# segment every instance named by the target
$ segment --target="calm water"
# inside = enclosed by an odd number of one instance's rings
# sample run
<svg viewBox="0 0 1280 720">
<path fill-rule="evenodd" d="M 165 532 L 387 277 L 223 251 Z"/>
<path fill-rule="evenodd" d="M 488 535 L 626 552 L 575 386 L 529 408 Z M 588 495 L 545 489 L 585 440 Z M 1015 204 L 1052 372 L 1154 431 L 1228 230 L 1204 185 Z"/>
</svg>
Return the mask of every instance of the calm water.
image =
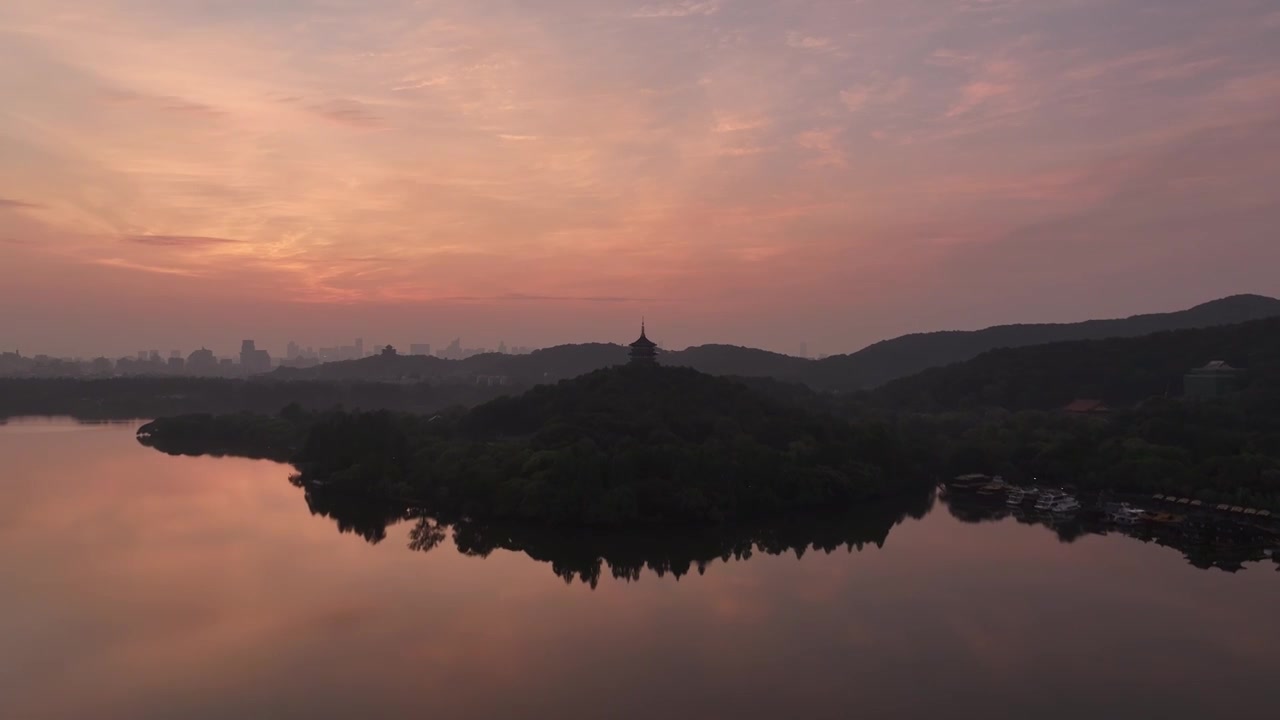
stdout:
<svg viewBox="0 0 1280 720">
<path fill-rule="evenodd" d="M 1280 686 L 1280 573 L 1273 562 L 1246 562 L 1240 572 L 1194 568 L 1179 551 L 1122 536 L 1085 534 L 1066 544 L 1049 528 L 1006 519 L 966 523 L 934 501 L 819 526 L 731 530 L 686 540 L 549 538 L 512 531 L 465 529 L 457 540 L 471 555 L 459 553 L 449 532 L 409 520 L 382 527 L 394 514 L 367 512 L 339 522 L 313 511 L 284 466 L 256 460 L 169 457 L 134 443 L 134 425 L 85 426 L 41 420 L 0 425 L 0 718 L 608 718 L 955 717 L 1011 718 L 1277 716 Z M 735 558 L 753 540 L 782 553 Z M 798 553 L 793 548 L 811 542 L 836 550 Z M 608 563 L 591 570 L 599 554 L 615 560 L 620 579 Z"/>
</svg>

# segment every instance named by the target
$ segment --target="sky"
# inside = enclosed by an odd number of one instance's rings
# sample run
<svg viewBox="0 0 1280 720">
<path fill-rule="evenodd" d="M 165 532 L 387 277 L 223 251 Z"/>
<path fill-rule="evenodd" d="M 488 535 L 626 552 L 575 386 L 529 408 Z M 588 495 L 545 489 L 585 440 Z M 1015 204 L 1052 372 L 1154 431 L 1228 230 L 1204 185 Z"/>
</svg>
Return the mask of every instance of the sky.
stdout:
<svg viewBox="0 0 1280 720">
<path fill-rule="evenodd" d="M 75 356 L 208 347 L 229 354 L 247 337 L 278 353 L 288 339 L 316 347 L 350 341 L 445 344 L 458 335 L 467 347 L 631 341 L 643 315 L 654 338 L 671 348 L 719 341 L 787 352 L 838 353 L 907 332 L 1039 321 L 1068 321 L 1177 309 L 1238 292 L 1280 295 L 1280 7 L 1274 0 L 93 0 L 6 0 L 0 11 L 0 348 Z"/>
</svg>

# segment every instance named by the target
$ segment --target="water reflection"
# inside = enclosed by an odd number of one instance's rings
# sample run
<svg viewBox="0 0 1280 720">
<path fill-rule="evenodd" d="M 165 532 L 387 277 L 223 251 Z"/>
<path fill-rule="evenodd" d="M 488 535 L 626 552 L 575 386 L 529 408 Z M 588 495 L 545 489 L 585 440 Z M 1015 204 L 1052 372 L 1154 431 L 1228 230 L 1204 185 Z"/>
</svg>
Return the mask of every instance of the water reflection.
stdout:
<svg viewBox="0 0 1280 720">
<path fill-rule="evenodd" d="M 82 428 L 79 432 L 29 433 L 10 427 L 0 430 L 6 474 L 0 486 L 0 688 L 0 718 L 64 720 L 411 717 L 612 719 L 926 717 L 1067 720 L 1084 717 L 1266 717 L 1275 713 L 1274 669 L 1280 666 L 1280 574 L 1200 572 L 1173 552 L 1115 533 L 1084 533 L 1069 545 L 1059 542 L 1058 529 L 1004 519 L 970 524 L 954 517 L 949 498 L 903 508 L 870 517 L 718 530 L 708 536 L 590 539 L 511 528 L 442 526 L 403 508 L 357 508 L 349 500 L 309 495 L 287 482 L 288 466 L 246 459 L 173 457 L 135 444 L 132 428 Z M 1000 513 L 956 507 L 973 521 Z"/>
<path fill-rule="evenodd" d="M 63 432 L 74 432 L 82 430 L 100 428 L 136 428 L 142 421 L 134 420 L 78 418 L 54 415 L 52 416 L 0 416 L 0 425 L 6 432 L 16 434 Z"/>
<path fill-rule="evenodd" d="M 374 545 L 386 538 L 389 526 L 410 521 L 408 548 L 427 553 L 442 545 L 452 532 L 452 547 L 465 556 L 487 557 L 495 550 L 514 551 L 551 566 L 553 572 L 568 583 L 580 581 L 595 588 L 603 576 L 637 582 L 645 569 L 659 577 L 670 575 L 677 579 L 693 571 L 703 575 L 712 563 L 749 560 L 754 554 L 779 555 L 793 553 L 800 559 L 808 552 L 861 551 L 868 546 L 883 548 L 892 530 L 908 518 L 921 519 L 932 510 L 939 495 L 934 492 L 861 507 L 837 513 L 812 514 L 778 520 L 699 527 L 669 527 L 622 531 L 556 528 L 527 524 L 466 521 L 444 522 L 412 508 L 352 498 L 312 488 L 303 490 L 310 513 L 334 519 L 340 532 L 354 533 Z M 1017 508 L 973 496 L 943 493 L 941 503 L 954 518 L 968 524 L 1008 521 L 1046 528 L 1062 543 L 1069 544 L 1089 535 L 1117 535 L 1178 550 L 1193 567 L 1238 572 L 1248 563 L 1274 558 L 1280 571 L 1280 535 L 1245 526 L 1190 523 L 1174 527 L 1147 524 L 1123 527 L 1108 523 L 1101 513 L 1086 511 L 1065 516 Z"/>
<path fill-rule="evenodd" d="M 1041 526 L 1050 531 L 1065 545 L 1089 535 L 1116 535 L 1177 550 L 1194 568 L 1217 569 L 1232 573 L 1245 569 L 1245 563 L 1274 559 L 1280 572 L 1280 532 L 1274 527 L 1203 518 L 1191 518 L 1176 524 L 1147 523 L 1119 524 L 1108 520 L 1105 513 L 1090 507 L 1068 514 L 1035 511 L 1029 508 L 1005 505 L 1003 495 L 992 497 L 944 490 L 940 495 L 941 503 L 957 520 L 972 524 L 1010 520 L 1026 525 Z"/>
<path fill-rule="evenodd" d="M 529 524 L 462 521 L 446 522 L 403 506 L 357 499 L 310 488 L 303 491 L 311 513 L 334 519 L 340 532 L 352 532 L 374 545 L 386 538 L 388 526 L 411 520 L 408 548 L 427 553 L 440 546 L 452 531 L 452 545 L 462 555 L 486 557 L 496 550 L 518 551 L 539 562 L 550 564 L 554 573 L 568 583 L 579 581 L 595 588 L 603 575 L 626 581 L 638 581 L 645 569 L 660 577 L 670 575 L 678 579 L 694 571 L 703 575 L 717 560 L 724 563 L 748 560 L 756 553 L 771 555 L 793 553 L 800 559 L 808 552 L 862 551 L 867 546 L 883 547 L 892 529 L 908 518 L 921 519 L 930 512 L 936 499 L 933 492 L 860 507 L 843 512 L 803 515 L 770 522 L 731 523 L 698 527 L 667 527 L 620 531 L 554 528 Z"/>
</svg>

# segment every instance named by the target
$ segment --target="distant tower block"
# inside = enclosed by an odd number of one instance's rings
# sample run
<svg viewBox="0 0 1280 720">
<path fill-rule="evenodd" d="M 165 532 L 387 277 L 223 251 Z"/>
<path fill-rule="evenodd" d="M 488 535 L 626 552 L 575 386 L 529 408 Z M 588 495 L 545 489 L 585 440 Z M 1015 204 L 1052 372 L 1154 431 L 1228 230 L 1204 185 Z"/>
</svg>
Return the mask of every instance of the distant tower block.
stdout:
<svg viewBox="0 0 1280 720">
<path fill-rule="evenodd" d="M 641 335 L 636 341 L 630 344 L 630 363 L 651 365 L 656 364 L 657 360 L 656 344 L 646 337 L 644 321 L 642 321 Z"/>
</svg>

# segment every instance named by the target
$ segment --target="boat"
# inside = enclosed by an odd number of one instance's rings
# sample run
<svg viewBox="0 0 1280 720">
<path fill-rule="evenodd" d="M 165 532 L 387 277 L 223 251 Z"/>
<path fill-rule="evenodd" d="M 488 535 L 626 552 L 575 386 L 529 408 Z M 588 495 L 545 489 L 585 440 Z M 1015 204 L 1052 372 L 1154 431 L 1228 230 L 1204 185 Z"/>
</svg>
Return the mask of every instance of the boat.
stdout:
<svg viewBox="0 0 1280 720">
<path fill-rule="evenodd" d="M 1142 512 L 1141 519 L 1145 521 L 1161 524 L 1177 524 L 1183 521 L 1183 516 L 1173 514 L 1165 512 Z"/>
<path fill-rule="evenodd" d="M 995 479 L 983 474 L 974 473 L 970 474 L 962 475 L 957 476 L 946 484 L 950 488 L 960 490 L 977 490 L 993 482 Z"/>
<path fill-rule="evenodd" d="M 1027 496 L 1027 492 L 1021 488 L 1016 488 L 1016 487 L 1009 491 L 1008 496 L 1006 499 L 1006 504 L 1010 506 L 1018 506 L 1023 503 Z"/>
<path fill-rule="evenodd" d="M 1073 497 L 1066 497 L 1065 499 L 1061 499 L 1049 506 L 1050 512 L 1060 514 L 1070 513 L 1077 511 L 1081 508 L 1081 504 Z"/>
<path fill-rule="evenodd" d="M 1035 509 L 1044 511 L 1050 510 L 1053 505 L 1058 502 L 1067 499 L 1069 496 L 1060 491 L 1052 490 L 1045 490 L 1040 493 L 1035 505 Z"/>
<path fill-rule="evenodd" d="M 1001 494 L 1007 491 L 1010 486 L 1002 477 L 998 475 L 990 478 L 990 481 L 977 488 L 978 495 L 992 495 Z"/>
<path fill-rule="evenodd" d="M 1115 523 L 1125 525 L 1133 525 L 1141 522 L 1144 518 L 1144 510 L 1131 506 L 1127 503 L 1121 503 L 1109 509 L 1107 513 L 1108 520 Z"/>
</svg>

